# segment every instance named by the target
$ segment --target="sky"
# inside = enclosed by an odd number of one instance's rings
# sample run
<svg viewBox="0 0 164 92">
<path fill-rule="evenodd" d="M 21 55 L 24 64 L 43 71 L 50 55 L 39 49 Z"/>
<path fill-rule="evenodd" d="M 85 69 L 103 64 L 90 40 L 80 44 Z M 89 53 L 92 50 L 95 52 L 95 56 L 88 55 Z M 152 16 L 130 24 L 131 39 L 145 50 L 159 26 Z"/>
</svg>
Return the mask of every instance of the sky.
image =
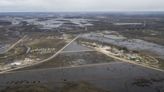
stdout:
<svg viewBox="0 0 164 92">
<path fill-rule="evenodd" d="M 0 12 L 67 12 L 86 11 L 164 11 L 164 0 L 0 0 Z"/>
</svg>

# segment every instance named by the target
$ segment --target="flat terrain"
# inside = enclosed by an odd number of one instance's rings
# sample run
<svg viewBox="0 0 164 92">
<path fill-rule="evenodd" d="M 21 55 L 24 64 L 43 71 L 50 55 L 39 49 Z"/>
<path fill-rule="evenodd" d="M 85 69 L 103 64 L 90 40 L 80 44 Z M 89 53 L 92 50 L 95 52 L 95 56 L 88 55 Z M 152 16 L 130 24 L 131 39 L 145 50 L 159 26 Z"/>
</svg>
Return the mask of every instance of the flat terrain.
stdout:
<svg viewBox="0 0 164 92">
<path fill-rule="evenodd" d="M 33 70 L 35 69 L 50 68 L 68 67 L 72 67 L 84 65 L 91 64 L 101 63 L 105 63 L 116 62 L 115 60 L 105 55 L 95 51 L 87 51 L 89 52 L 85 51 L 87 52 L 76 52 L 62 53 L 58 55 L 52 59 L 44 63 L 42 63 L 38 65 L 33 66 L 25 68 L 23 68 L 15 71 L 28 70 L 33 69 Z"/>
<path fill-rule="evenodd" d="M 53 55 L 57 54 L 59 50 L 63 48 L 67 43 L 65 39 L 64 38 L 62 39 L 57 37 L 53 35 L 49 35 L 45 34 L 47 35 L 30 36 L 25 35 L 23 38 L 16 42 L 16 44 L 12 45 L 6 53 L 0 55 L 0 71 L 2 72 L 14 70 L 18 68 L 20 68 L 33 65 L 34 64 L 49 60 L 50 56 L 52 59 Z"/>
<path fill-rule="evenodd" d="M 91 13 L 86 13 L 0 13 L 0 92 L 164 92 L 164 25 L 164 12 L 136 13 Z"/>
<path fill-rule="evenodd" d="M 77 84 L 81 82 L 85 82 L 95 87 L 112 92 L 163 92 L 164 90 L 164 73 L 159 71 L 154 70 L 135 65 L 122 62 L 113 62 L 113 63 L 86 65 L 74 67 L 70 68 L 70 67 L 53 68 L 36 70 L 28 71 L 15 72 L 7 73 L 0 75 L 0 83 L 1 89 L 8 87 L 23 85 L 50 85 L 48 86 L 54 88 L 53 90 L 57 89 L 61 89 L 65 84 L 66 83 L 73 83 Z M 74 89 L 74 91 L 76 90 L 78 89 Z"/>
</svg>

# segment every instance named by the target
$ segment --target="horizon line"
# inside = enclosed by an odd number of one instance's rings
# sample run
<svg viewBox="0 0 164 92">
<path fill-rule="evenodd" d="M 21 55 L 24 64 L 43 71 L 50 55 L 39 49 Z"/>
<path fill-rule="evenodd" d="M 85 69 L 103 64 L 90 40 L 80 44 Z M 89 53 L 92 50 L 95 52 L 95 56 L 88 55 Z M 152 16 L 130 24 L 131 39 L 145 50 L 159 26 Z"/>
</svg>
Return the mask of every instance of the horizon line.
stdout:
<svg viewBox="0 0 164 92">
<path fill-rule="evenodd" d="M 159 10 L 161 11 L 155 10 L 157 11 L 153 10 L 149 11 L 151 10 L 142 10 L 144 11 L 140 10 L 142 11 L 139 10 L 137 11 L 0 11 L 0 13 L 100 13 L 98 12 L 107 13 L 141 13 L 148 12 L 146 13 L 153 12 L 164 12 L 164 10 Z"/>
</svg>

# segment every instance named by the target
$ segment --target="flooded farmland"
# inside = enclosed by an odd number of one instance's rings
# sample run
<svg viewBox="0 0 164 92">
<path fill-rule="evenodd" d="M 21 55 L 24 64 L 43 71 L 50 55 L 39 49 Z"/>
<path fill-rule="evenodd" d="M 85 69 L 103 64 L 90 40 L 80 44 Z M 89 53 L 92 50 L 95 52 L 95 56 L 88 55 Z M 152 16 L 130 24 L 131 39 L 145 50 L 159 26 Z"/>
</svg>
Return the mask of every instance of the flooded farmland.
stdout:
<svg viewBox="0 0 164 92">
<path fill-rule="evenodd" d="M 112 44 L 118 46 L 125 47 L 131 50 L 144 51 L 150 52 L 158 55 L 159 57 L 164 59 L 164 46 L 163 46 L 153 43 L 138 39 L 129 39 L 124 37 L 124 38 L 114 35 L 108 35 L 111 36 L 115 36 L 113 37 L 112 38 L 112 39 L 108 37 L 105 35 L 99 35 L 92 33 L 94 34 L 90 33 L 92 34 L 87 34 L 82 36 L 82 38 L 88 39 L 91 40 L 99 41 L 99 42 Z"/>
<path fill-rule="evenodd" d="M 59 89 L 61 90 L 65 90 L 61 88 L 65 87 L 69 89 L 69 87 L 64 85 L 66 84 L 73 83 L 71 88 L 75 88 L 73 92 L 75 91 L 75 92 L 79 90 L 80 89 L 75 87 L 80 87 L 80 83 L 82 82 L 82 87 L 87 87 L 84 85 L 92 85 L 91 88 L 88 86 L 90 90 L 98 89 L 102 89 L 99 91 L 93 91 L 96 92 L 124 92 L 163 92 L 164 90 L 164 73 L 162 72 L 150 69 L 135 65 L 122 62 L 111 62 L 113 63 L 105 64 L 100 64 L 88 66 L 76 67 L 68 68 L 70 67 L 57 69 L 50 68 L 52 69 L 44 69 L 28 71 L 28 70 L 25 72 L 23 71 L 11 73 L 7 73 L 0 76 L 0 86 L 1 86 L 0 90 L 4 90 L 7 85 L 7 87 L 11 87 L 16 86 L 21 84 L 22 85 L 50 85 L 47 87 L 52 87 L 54 91 Z M 83 83 L 87 83 L 88 84 L 83 84 Z M 85 91 L 84 89 L 86 88 L 83 88 L 84 92 Z M 56 92 L 60 92 L 62 91 L 58 91 Z M 91 91 L 87 91 L 85 92 L 89 92 Z M 103 90 L 105 91 L 100 91 Z"/>
<path fill-rule="evenodd" d="M 42 64 L 37 65 L 25 68 L 18 70 L 19 71 L 29 69 L 34 69 L 55 68 L 70 67 L 82 66 L 83 65 L 94 64 L 105 63 L 116 62 L 115 60 L 98 52 L 92 51 L 87 51 L 85 52 L 78 52 L 62 53 L 57 56 L 51 60 L 46 62 Z"/>
</svg>

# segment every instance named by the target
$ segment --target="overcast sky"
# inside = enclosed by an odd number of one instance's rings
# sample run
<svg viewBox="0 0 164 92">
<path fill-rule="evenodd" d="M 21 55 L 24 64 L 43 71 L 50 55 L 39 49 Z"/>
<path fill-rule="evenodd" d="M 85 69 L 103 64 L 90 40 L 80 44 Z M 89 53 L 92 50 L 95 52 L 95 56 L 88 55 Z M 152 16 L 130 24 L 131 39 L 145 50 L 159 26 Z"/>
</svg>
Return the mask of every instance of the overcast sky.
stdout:
<svg viewBox="0 0 164 92">
<path fill-rule="evenodd" d="M 36 11 L 41 12 L 47 11 L 45 12 L 54 12 L 71 11 L 163 11 L 164 9 L 164 0 L 0 0 L 0 12 L 20 12 L 18 11 L 25 12 L 32 12 Z"/>
</svg>

